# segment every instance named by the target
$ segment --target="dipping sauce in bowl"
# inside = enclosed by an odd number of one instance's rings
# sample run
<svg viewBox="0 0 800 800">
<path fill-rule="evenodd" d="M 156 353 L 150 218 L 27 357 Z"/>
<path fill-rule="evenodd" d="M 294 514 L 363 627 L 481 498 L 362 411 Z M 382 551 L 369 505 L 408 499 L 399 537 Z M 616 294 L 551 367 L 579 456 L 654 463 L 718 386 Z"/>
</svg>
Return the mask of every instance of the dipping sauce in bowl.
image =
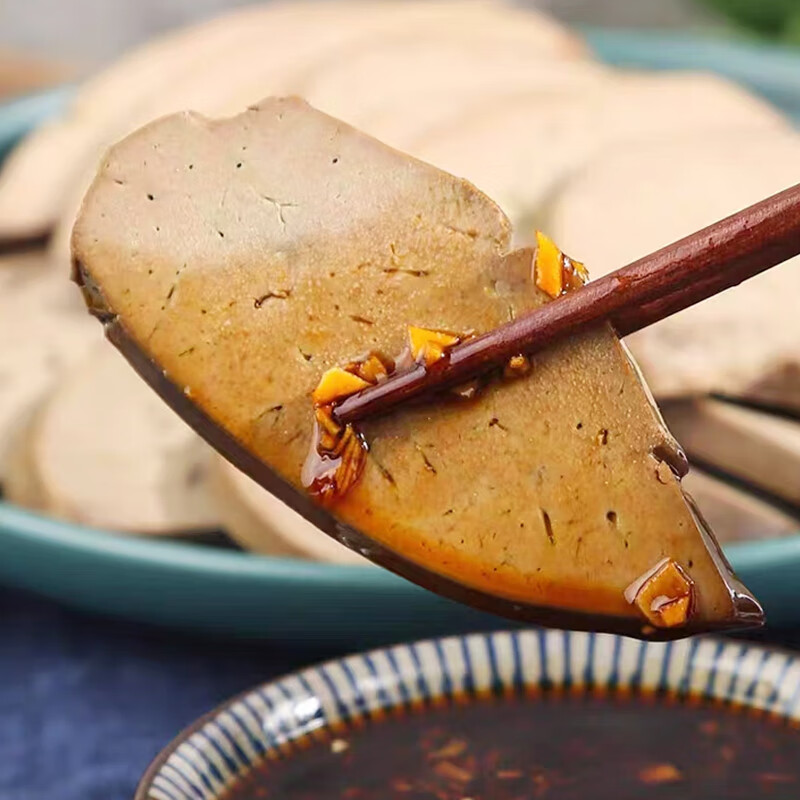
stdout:
<svg viewBox="0 0 800 800">
<path fill-rule="evenodd" d="M 631 798 L 706 800 L 713 798 L 797 798 L 800 793 L 800 733 L 782 720 L 716 704 L 690 704 L 641 698 L 574 696 L 559 694 L 533 699 L 479 701 L 385 719 L 311 744 L 308 748 L 286 761 L 267 761 L 253 770 L 224 796 L 230 800 L 385 800 L 390 797 L 407 800 L 521 800 L 529 798 L 557 798 L 561 800 L 621 800 Z"/>
<path fill-rule="evenodd" d="M 241 695 L 199 720 L 164 750 L 144 776 L 135 800 L 534 800 L 784 800 L 800 798 L 800 658 L 791 653 L 736 641 L 699 638 L 666 643 L 646 642 L 617 636 L 550 630 L 530 630 L 432 640 L 357 655 L 309 668 Z"/>
</svg>

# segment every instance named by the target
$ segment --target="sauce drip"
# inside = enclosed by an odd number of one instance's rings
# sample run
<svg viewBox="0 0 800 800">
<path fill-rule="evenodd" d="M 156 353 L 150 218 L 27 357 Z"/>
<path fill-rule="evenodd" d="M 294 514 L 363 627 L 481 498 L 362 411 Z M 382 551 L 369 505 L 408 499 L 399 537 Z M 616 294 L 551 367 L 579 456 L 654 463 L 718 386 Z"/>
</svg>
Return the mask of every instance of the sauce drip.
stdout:
<svg viewBox="0 0 800 800">
<path fill-rule="evenodd" d="M 441 331 L 433 331 L 411 326 L 409 330 L 409 346 L 395 361 L 373 351 L 362 359 L 328 370 L 324 373 L 312 395 L 315 413 L 315 422 L 309 451 L 301 471 L 301 482 L 304 488 L 323 505 L 331 505 L 346 494 L 357 482 L 362 475 L 368 451 L 368 445 L 361 431 L 352 424 L 341 424 L 336 417 L 336 404 L 351 395 L 367 387 L 384 381 L 397 370 L 397 365 L 419 363 L 428 369 L 447 359 L 448 350 L 463 340 L 462 336 Z M 474 387 L 459 387 L 465 398 L 473 398 L 479 390 L 479 382 L 474 382 Z"/>
<path fill-rule="evenodd" d="M 362 433 L 352 425 L 342 425 L 334 421 L 331 406 L 316 409 L 317 420 L 315 421 L 311 444 L 301 472 L 301 480 L 304 488 L 323 505 L 330 505 L 349 491 L 352 486 L 358 481 L 363 471 L 368 451 L 368 446 Z"/>
<path fill-rule="evenodd" d="M 302 485 L 323 505 L 330 505 L 345 494 L 359 480 L 365 465 L 368 446 L 362 433 L 353 424 L 342 424 L 335 417 L 335 403 L 365 387 L 381 382 L 394 370 L 394 361 L 374 352 L 360 360 L 327 370 L 323 375 L 312 395 L 315 419 L 311 443 L 301 474 Z"/>
<path fill-rule="evenodd" d="M 302 469 L 301 476 L 302 485 L 314 493 L 320 492 L 323 484 L 330 481 L 334 478 L 336 470 L 341 466 L 341 457 L 333 457 L 319 450 L 319 427 L 316 422 L 308 455 Z"/>
</svg>

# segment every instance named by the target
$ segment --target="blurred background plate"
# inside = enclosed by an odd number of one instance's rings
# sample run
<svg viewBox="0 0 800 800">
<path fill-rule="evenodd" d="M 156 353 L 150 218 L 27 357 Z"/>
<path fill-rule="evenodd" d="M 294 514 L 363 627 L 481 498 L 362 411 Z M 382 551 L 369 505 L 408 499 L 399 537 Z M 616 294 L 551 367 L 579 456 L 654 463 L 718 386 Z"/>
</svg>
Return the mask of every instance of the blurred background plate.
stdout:
<svg viewBox="0 0 800 800">
<path fill-rule="evenodd" d="M 372 567 L 327 565 L 289 559 L 264 557 L 211 546 L 126 537 L 47 519 L 0 502 L 0 580 L 82 608 L 159 624 L 209 632 L 318 645 L 326 640 L 357 647 L 399 639 L 496 627 L 497 620 L 435 596 L 387 572 Z M 614 65 L 656 69 L 698 68 L 716 72 L 758 91 L 800 122 L 800 56 L 795 52 L 770 46 L 710 40 L 686 36 L 589 30 L 586 37 L 602 59 Z M 726 550 L 736 570 L 764 604 L 770 624 L 783 626 L 800 623 L 800 536 L 770 541 L 732 545 Z M 0 108 L 0 159 L 20 136 L 61 109 L 69 94 L 68 87 L 17 100 Z"/>
<path fill-rule="evenodd" d="M 17 140 L 30 130 L 64 109 L 72 93 L 71 87 L 60 87 L 17 99 L 0 106 L 0 161 L 4 158 Z"/>
</svg>

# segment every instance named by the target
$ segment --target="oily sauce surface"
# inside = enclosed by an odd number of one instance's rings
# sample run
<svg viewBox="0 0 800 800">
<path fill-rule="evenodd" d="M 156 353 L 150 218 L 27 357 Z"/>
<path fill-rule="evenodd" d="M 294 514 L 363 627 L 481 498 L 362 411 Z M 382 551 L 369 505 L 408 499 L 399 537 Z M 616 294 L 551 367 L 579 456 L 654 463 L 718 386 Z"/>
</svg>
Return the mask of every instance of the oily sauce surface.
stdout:
<svg viewBox="0 0 800 800">
<path fill-rule="evenodd" d="M 554 798 L 558 800 L 620 800 L 645 798 L 692 800 L 740 798 L 800 798 L 800 732 L 779 721 L 717 706 L 691 706 L 665 702 L 571 696 L 552 696 L 541 699 L 484 701 L 374 722 L 313 745 L 286 760 L 270 762 L 256 769 L 229 791 L 226 800 L 389 800 L 526 800 L 530 798 Z"/>
</svg>

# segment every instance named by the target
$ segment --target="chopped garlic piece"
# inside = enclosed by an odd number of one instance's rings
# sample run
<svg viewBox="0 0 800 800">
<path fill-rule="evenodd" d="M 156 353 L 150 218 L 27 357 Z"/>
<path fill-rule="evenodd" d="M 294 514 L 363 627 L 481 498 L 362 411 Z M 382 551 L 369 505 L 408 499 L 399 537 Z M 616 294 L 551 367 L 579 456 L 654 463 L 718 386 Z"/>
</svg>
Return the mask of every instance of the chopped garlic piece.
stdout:
<svg viewBox="0 0 800 800">
<path fill-rule="evenodd" d="M 314 405 L 326 405 L 358 392 L 370 385 L 366 380 L 340 367 L 334 367 L 324 373 L 312 395 Z"/>
<path fill-rule="evenodd" d="M 657 628 L 669 628 L 685 625 L 692 611 L 693 583 L 676 561 L 666 557 L 628 587 L 625 592 L 626 599 L 637 607 L 648 621 Z"/>
<path fill-rule="evenodd" d="M 425 364 L 429 366 L 442 358 L 447 348 L 454 346 L 460 341 L 458 336 L 446 332 L 426 329 L 413 326 L 409 326 L 408 331 L 410 349 L 413 358 L 418 361 L 423 359 Z"/>
<path fill-rule="evenodd" d="M 537 244 L 535 256 L 535 280 L 537 287 L 553 298 L 560 296 L 564 290 L 563 276 L 562 253 L 551 239 L 538 230 L 536 234 Z"/>
<path fill-rule="evenodd" d="M 584 264 L 570 258 L 563 253 L 551 239 L 538 230 L 536 234 L 537 244 L 534 260 L 534 279 L 537 287 L 552 298 L 556 298 L 565 293 L 582 287 L 588 279 L 588 272 Z"/>
</svg>

